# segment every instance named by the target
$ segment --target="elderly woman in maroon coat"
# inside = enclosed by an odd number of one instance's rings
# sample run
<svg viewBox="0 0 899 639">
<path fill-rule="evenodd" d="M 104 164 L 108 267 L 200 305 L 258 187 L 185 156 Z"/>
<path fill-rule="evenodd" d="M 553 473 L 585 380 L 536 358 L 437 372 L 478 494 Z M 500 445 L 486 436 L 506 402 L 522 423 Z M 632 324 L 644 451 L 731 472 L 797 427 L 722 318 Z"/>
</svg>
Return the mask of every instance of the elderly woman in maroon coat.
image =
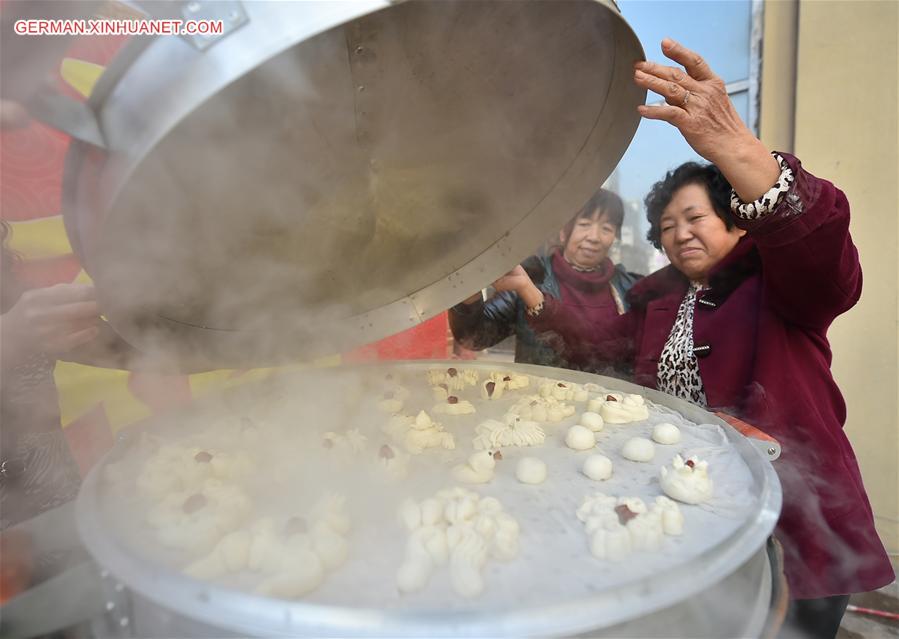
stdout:
<svg viewBox="0 0 899 639">
<path fill-rule="evenodd" d="M 812 176 L 788 153 L 769 153 L 742 123 L 729 100 L 723 83 L 698 55 L 669 40 L 662 42 L 663 53 L 687 70 L 646 62 L 636 63 L 634 82 L 665 97 L 666 105 L 638 107 L 643 117 L 666 121 L 678 128 L 692 148 L 714 165 L 686 164 L 669 173 L 646 197 L 651 241 L 664 250 L 672 264 L 637 283 L 628 295 L 632 311 L 605 325 L 587 324 L 547 294 L 541 312 L 528 318 L 535 330 L 552 327 L 570 347 L 567 356 L 580 360 L 580 367 L 604 370 L 616 363 L 637 382 L 739 417 L 772 435 L 782 443 L 783 455 L 775 465 L 784 489 L 784 506 L 776 533 L 785 550 L 785 567 L 792 599 L 790 622 L 815 636 L 835 636 L 850 593 L 875 589 L 894 580 L 892 568 L 874 527 L 872 512 L 853 451 L 844 433 L 845 404 L 830 372 L 831 353 L 826 334 L 831 321 L 857 303 L 863 282 L 857 252 L 849 233 L 849 206 L 844 194 L 829 182 Z"/>
</svg>

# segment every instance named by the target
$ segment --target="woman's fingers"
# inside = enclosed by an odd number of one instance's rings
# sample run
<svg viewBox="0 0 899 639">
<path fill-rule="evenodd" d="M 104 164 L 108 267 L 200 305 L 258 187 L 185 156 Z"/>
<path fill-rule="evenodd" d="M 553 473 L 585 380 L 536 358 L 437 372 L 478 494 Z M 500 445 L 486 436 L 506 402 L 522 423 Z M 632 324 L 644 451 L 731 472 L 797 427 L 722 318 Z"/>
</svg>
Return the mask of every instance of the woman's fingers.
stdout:
<svg viewBox="0 0 899 639">
<path fill-rule="evenodd" d="M 50 352 L 59 353 L 63 353 L 83 344 L 87 343 L 96 338 L 99 333 L 99 329 L 96 325 L 83 329 L 61 335 L 52 341 L 49 348 Z"/>
<path fill-rule="evenodd" d="M 22 304 L 24 309 L 29 309 L 34 312 L 45 312 L 51 309 L 59 309 L 72 305 L 89 304 L 93 307 L 83 306 L 74 306 L 72 310 L 76 312 L 80 310 L 87 313 L 91 307 L 95 312 L 97 307 L 94 287 L 90 285 L 76 284 L 60 284 L 49 287 L 28 290 L 23 293 L 18 303 Z"/>
<path fill-rule="evenodd" d="M 637 69 L 634 76 L 637 85 L 652 91 L 664 97 L 668 104 L 681 107 L 686 107 L 690 98 L 694 93 L 676 82 L 670 80 L 666 80 Z"/>
<path fill-rule="evenodd" d="M 514 286 L 515 282 L 511 276 L 507 274 L 499 278 L 492 283 L 493 288 L 498 291 L 514 290 Z"/>
<path fill-rule="evenodd" d="M 67 284 L 59 284 L 42 289 L 38 289 L 34 292 L 43 298 L 52 301 L 57 304 L 61 304 L 86 301 L 92 301 L 96 299 L 95 290 L 94 286 L 89 284 L 78 284 L 71 283 Z"/>
<path fill-rule="evenodd" d="M 517 291 L 522 287 L 532 282 L 522 266 L 518 265 L 503 276 L 498 279 L 493 283 L 493 287 L 498 291 Z"/>
<path fill-rule="evenodd" d="M 701 56 L 677 42 L 666 37 L 662 42 L 662 51 L 665 56 L 683 66 L 691 77 L 699 81 L 711 80 L 717 78 L 716 74 L 712 70 Z"/>
<path fill-rule="evenodd" d="M 35 330 L 39 330 L 44 334 L 75 328 L 83 328 L 94 324 L 99 318 L 99 308 L 95 298 L 93 286 L 76 284 L 63 284 L 55 286 L 27 291 L 20 299 L 19 304 L 23 320 Z"/>
<path fill-rule="evenodd" d="M 666 38 L 662 43 L 662 51 L 670 59 L 684 66 L 690 78 L 677 81 L 677 73 L 666 66 L 649 63 L 636 63 L 634 80 L 637 85 L 656 92 L 664 97 L 667 104 L 638 106 L 638 111 L 644 118 L 668 122 L 677 128 L 685 140 L 699 155 L 718 166 L 734 187 L 740 197 L 747 201 L 754 199 L 777 178 L 777 166 L 763 145 L 743 123 L 729 97 L 723 80 L 715 74 L 701 56 L 672 40 Z M 766 174 L 763 180 L 749 184 L 746 179 L 747 156 L 751 156 L 751 162 L 763 168 Z M 774 177 L 769 180 L 769 167 Z"/>
<path fill-rule="evenodd" d="M 99 309 L 96 301 L 85 301 L 81 302 L 69 303 L 59 305 L 49 306 L 42 311 L 42 315 L 44 319 L 55 322 L 74 322 L 99 319 Z"/>
<path fill-rule="evenodd" d="M 30 118 L 27 112 L 23 106 L 16 102 L 8 100 L 0 100 L 0 129 L 6 129 L 21 128 L 27 126 L 30 122 Z"/>
<path fill-rule="evenodd" d="M 688 116 L 686 112 L 681 108 L 668 105 L 640 105 L 638 108 L 639 113 L 644 117 L 648 119 L 665 121 L 679 128 L 682 123 L 684 118 Z"/>
<path fill-rule="evenodd" d="M 634 65 L 636 69 L 665 81 L 677 83 L 687 89 L 694 91 L 700 87 L 700 83 L 696 80 L 692 78 L 681 68 L 667 66 L 650 61 L 639 61 Z"/>
<path fill-rule="evenodd" d="M 100 321 L 99 317 L 93 316 L 65 319 L 52 319 L 44 316 L 35 321 L 31 322 L 31 335 L 36 342 L 43 345 L 49 349 L 51 345 L 55 344 L 70 335 L 96 328 Z"/>
</svg>

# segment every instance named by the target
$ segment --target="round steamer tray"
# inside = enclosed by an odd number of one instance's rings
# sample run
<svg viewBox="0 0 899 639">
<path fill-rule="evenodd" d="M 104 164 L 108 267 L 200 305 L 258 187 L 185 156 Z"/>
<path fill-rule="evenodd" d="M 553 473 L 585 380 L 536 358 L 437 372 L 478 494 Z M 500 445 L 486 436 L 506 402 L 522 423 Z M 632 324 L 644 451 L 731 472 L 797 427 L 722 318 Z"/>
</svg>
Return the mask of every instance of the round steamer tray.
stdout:
<svg viewBox="0 0 899 639">
<path fill-rule="evenodd" d="M 478 361 L 418 361 L 297 371 L 202 398 L 185 411 L 146 421 L 124 432 L 114 448 L 85 480 L 77 504 L 77 521 L 83 541 L 95 558 L 122 582 L 156 604 L 200 622 L 248 635 L 563 635 L 612 626 L 682 602 L 727 578 L 762 549 L 778 518 L 781 505 L 781 486 L 769 461 L 752 444 L 722 420 L 696 406 L 656 391 L 612 378 L 548 367 Z M 303 487 L 345 494 L 353 523 L 348 561 L 299 602 L 254 596 L 248 574 L 210 583 L 190 579 L 164 564 L 167 554 L 145 550 L 154 544 L 139 516 L 110 519 L 123 504 L 103 479 L 104 469 L 114 462 L 137 460 L 144 434 L 165 441 L 197 435 L 188 425 L 196 420 L 209 430 L 211 413 L 253 415 L 253 409 L 293 422 L 296 429 L 305 429 L 316 460 L 297 452 L 297 466 L 304 469 Z M 487 418 L 499 418 L 521 396 L 538 392 L 540 379 L 597 384 L 606 390 L 641 394 L 651 403 L 649 420 L 626 425 L 605 425 L 594 451 L 573 451 L 564 446 L 564 434 L 586 409 L 587 402 L 572 402 L 576 414 L 556 424 L 541 424 L 547 436 L 542 447 L 505 448 L 492 482 L 467 487 L 482 496 L 496 496 L 521 525 L 519 556 L 508 563 L 491 559 L 484 571 L 486 588 L 481 597 L 466 600 L 452 592 L 446 567 L 439 568 L 422 592 L 400 596 L 395 586 L 395 574 L 402 560 L 408 535 L 394 514 L 402 497 L 420 500 L 455 484 L 448 470 L 471 455 L 475 426 Z M 619 496 L 638 496 L 648 503 L 662 493 L 657 480 L 660 465 L 668 464 L 675 453 L 694 454 L 709 461 L 716 494 L 706 506 L 680 505 L 685 518 L 685 535 L 665 538 L 660 552 L 634 554 L 620 562 L 599 561 L 589 553 L 588 538 L 575 512 L 585 496 L 598 492 Z M 386 375 L 412 392 L 402 412 L 413 415 L 423 408 L 456 437 L 456 450 L 431 450 L 413 457 L 406 482 L 372 478 L 364 482 L 348 466 L 323 482 L 321 472 L 336 465 L 319 446 L 322 432 L 358 428 L 368 437 L 371 456 L 387 438 L 379 428 L 390 417 L 374 407 Z M 531 385 L 494 401 L 481 400 L 478 385 L 457 393 L 474 404 L 478 412 L 462 416 L 435 415 L 426 371 L 450 367 L 479 370 L 482 381 L 489 371 L 510 371 L 531 375 Z M 675 446 L 656 445 L 656 458 L 650 463 L 629 462 L 620 456 L 621 444 L 632 436 L 649 437 L 653 425 L 665 420 L 681 426 L 683 441 Z M 516 461 L 526 455 L 546 460 L 550 476 L 544 484 L 529 487 L 515 480 Z M 613 478 L 596 483 L 579 472 L 584 458 L 597 451 L 612 458 Z M 301 490 L 271 490 L 272 482 L 259 476 L 258 488 L 281 494 L 268 502 L 290 509 L 281 516 L 302 513 Z"/>
</svg>

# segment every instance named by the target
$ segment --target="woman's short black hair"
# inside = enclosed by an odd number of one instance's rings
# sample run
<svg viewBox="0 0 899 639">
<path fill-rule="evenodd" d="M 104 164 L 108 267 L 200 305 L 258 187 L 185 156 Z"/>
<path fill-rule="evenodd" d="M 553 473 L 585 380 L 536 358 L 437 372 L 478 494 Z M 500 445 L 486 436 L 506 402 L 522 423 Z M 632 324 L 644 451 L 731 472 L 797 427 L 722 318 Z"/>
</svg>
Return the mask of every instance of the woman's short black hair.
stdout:
<svg viewBox="0 0 899 639">
<path fill-rule="evenodd" d="M 730 199 L 732 187 L 717 167 L 712 164 L 702 164 L 694 162 L 688 162 L 667 173 L 664 179 L 654 184 L 644 200 L 647 219 L 650 225 L 646 240 L 661 251 L 661 227 L 660 222 L 663 212 L 679 189 L 690 184 L 696 184 L 705 187 L 715 211 L 725 224 L 728 231 L 735 226 L 730 213 Z"/>
<path fill-rule="evenodd" d="M 563 235 L 566 242 L 570 236 L 578 219 L 585 218 L 591 218 L 600 213 L 616 228 L 616 236 L 620 236 L 620 232 L 625 214 L 623 202 L 617 194 L 606 189 L 601 188 L 594 194 L 569 221 L 563 228 Z"/>
</svg>

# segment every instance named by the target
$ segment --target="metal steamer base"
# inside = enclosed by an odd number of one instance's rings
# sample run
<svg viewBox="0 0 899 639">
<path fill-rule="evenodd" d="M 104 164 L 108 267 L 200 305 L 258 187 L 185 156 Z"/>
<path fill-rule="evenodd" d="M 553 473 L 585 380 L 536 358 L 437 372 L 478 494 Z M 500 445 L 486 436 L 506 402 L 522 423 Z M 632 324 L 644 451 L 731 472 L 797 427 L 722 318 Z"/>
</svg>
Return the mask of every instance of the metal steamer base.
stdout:
<svg viewBox="0 0 899 639">
<path fill-rule="evenodd" d="M 777 623 L 777 611 L 772 609 L 778 598 L 773 571 L 779 568 L 778 559 L 764 546 L 733 573 L 705 591 L 695 594 L 688 600 L 625 622 L 608 627 L 591 629 L 572 636 L 646 639 L 651 638 L 689 639 L 731 637 L 761 637 L 769 635 L 767 630 Z M 120 607 L 107 619 L 95 622 L 95 628 L 115 630 L 113 637 L 246 637 L 246 633 L 236 632 L 202 622 L 164 608 L 132 591 L 127 591 L 127 606 Z M 444 628 L 435 624 L 424 636 L 459 635 L 451 624 Z M 736 615 L 715 605 L 724 599 L 740 603 L 742 614 Z M 358 634 L 374 636 L 383 634 L 374 626 Z M 306 636 L 328 636 L 330 629 L 322 628 Z M 382 636 L 395 636 L 390 631 Z M 512 636 L 525 636 L 521 633 Z"/>
<path fill-rule="evenodd" d="M 780 566 L 766 547 L 781 507 L 781 490 L 777 476 L 762 450 L 714 415 L 684 401 L 619 380 L 565 370 L 523 365 L 504 365 L 505 369 L 581 383 L 594 382 L 613 390 L 639 393 L 658 405 L 677 411 L 693 423 L 718 424 L 751 472 L 757 505 L 733 533 L 698 557 L 613 589 L 600 590 L 585 600 L 497 611 L 480 609 L 446 610 L 378 609 L 270 599 L 190 579 L 173 570 L 134 555 L 104 522 L 101 507 L 101 476 L 105 465 L 119 459 L 136 437 L 126 435 L 86 479 L 77 502 L 77 523 L 83 542 L 100 567 L 93 572 L 102 585 L 95 592 L 106 600 L 96 601 L 88 608 L 97 614 L 92 632 L 98 636 L 175 637 L 274 636 L 541 636 L 679 637 L 764 636 L 772 603 L 782 591 Z M 385 365 L 312 370 L 283 377 L 337 375 L 343 370 L 380 376 L 450 366 L 459 362 L 401 362 Z M 153 419 L 129 429 L 139 432 L 154 427 Z M 251 384 L 228 392 L 262 392 Z M 474 362 L 465 365 L 487 371 L 496 367 Z M 196 403 L 219 401 L 223 398 L 207 398 Z M 722 606 L 721 602 L 740 602 L 732 606 Z"/>
<path fill-rule="evenodd" d="M 613 626 L 588 630 L 575 636 L 596 637 L 671 638 L 772 637 L 782 621 L 782 611 L 778 612 L 778 602 L 786 595 L 780 560 L 769 543 L 731 574 L 705 591 L 695 594 L 688 600 Z M 249 634 L 200 621 L 164 607 L 133 590 L 129 589 L 106 570 L 92 562 L 74 569 L 37 589 L 55 588 L 52 592 L 62 591 L 67 604 L 52 614 L 60 613 L 65 625 L 76 628 L 78 636 L 127 638 L 174 637 L 184 638 L 219 637 L 245 637 Z M 1 609 L 0 637 L 36 637 L 57 626 L 49 612 L 54 607 L 45 596 L 27 603 L 17 600 Z M 741 603 L 740 614 L 723 611 L 715 604 L 723 599 Z M 430 636 L 453 633 L 434 625 Z M 363 634 L 374 636 L 381 634 L 375 626 Z M 323 629 L 305 636 L 324 636 L 328 632 Z M 33 615 L 41 615 L 42 621 L 35 624 Z M 74 589 L 81 591 L 76 599 L 71 596 Z"/>
</svg>

